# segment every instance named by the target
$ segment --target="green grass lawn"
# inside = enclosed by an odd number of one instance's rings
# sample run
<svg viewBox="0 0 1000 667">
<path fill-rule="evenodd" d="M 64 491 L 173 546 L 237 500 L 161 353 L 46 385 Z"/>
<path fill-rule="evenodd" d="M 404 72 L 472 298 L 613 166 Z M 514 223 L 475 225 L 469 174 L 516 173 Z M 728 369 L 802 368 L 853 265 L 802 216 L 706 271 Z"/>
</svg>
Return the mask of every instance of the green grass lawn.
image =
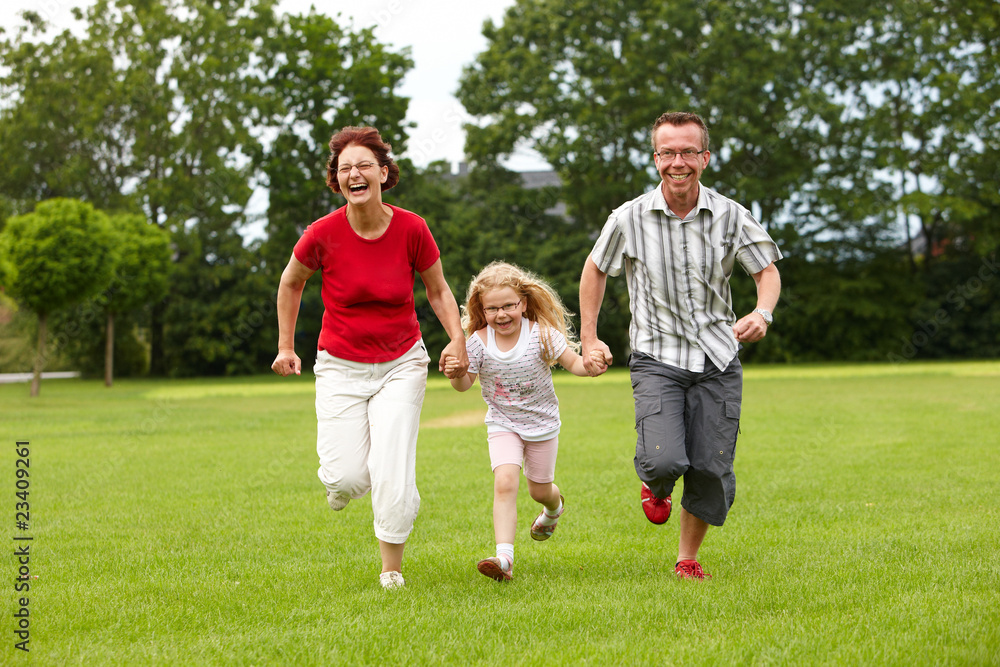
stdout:
<svg viewBox="0 0 1000 667">
<path fill-rule="evenodd" d="M 0 432 L 6 452 L 0 478 L 8 529 L 0 573 L 6 591 L 0 663 L 54 665 L 267 665 L 454 664 L 459 665 L 1000 664 L 1000 362 L 748 368 L 737 460 L 738 497 L 725 528 L 712 528 L 699 557 L 713 578 L 704 582 L 674 580 L 678 522 L 655 527 L 643 518 L 633 466 L 632 399 L 627 373 L 618 370 L 598 379 L 556 375 L 564 422 L 556 480 L 566 496 L 567 511 L 553 539 L 537 544 L 527 534 L 538 508 L 521 485 L 514 582 L 501 585 L 478 574 L 474 562 L 493 553 L 492 485 L 478 390 L 459 395 L 440 376 L 429 381 L 418 455 L 421 510 L 405 556 L 406 589 L 387 593 L 378 586 L 379 561 L 367 497 L 336 514 L 328 510 L 316 472 L 312 378 L 118 382 L 111 390 L 96 381 L 45 381 L 39 399 L 29 399 L 27 385 L 0 385 Z M 17 535 L 31 535 L 30 655 L 15 649 L 17 561 L 12 554 Z M 15 442 L 30 440 L 30 530 L 15 529 Z"/>
</svg>

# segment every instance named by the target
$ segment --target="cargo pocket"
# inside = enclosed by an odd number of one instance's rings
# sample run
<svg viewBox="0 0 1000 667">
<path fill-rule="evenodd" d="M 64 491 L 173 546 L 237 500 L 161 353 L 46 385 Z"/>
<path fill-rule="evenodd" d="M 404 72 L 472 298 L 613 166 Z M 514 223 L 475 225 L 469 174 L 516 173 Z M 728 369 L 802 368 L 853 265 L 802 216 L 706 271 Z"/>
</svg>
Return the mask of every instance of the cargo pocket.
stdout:
<svg viewBox="0 0 1000 667">
<path fill-rule="evenodd" d="M 644 470 L 651 471 L 656 468 L 654 461 L 665 453 L 662 434 L 656 426 L 655 416 L 661 412 L 661 401 L 659 396 L 647 396 L 641 398 L 637 396 L 635 410 L 636 414 L 635 427 L 637 435 L 636 454 L 636 460 Z"/>
<path fill-rule="evenodd" d="M 732 470 L 739 427 L 741 405 L 739 401 L 724 401 L 717 428 L 717 438 L 716 442 L 718 447 L 713 454 L 712 471 L 717 475 L 722 476 Z"/>
</svg>

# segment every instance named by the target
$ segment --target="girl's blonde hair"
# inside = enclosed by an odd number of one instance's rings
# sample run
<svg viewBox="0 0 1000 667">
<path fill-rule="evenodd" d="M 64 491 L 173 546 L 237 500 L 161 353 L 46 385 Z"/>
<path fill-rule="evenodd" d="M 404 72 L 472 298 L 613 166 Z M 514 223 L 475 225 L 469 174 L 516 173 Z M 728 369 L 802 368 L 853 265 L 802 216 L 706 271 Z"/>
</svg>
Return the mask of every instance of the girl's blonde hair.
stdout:
<svg viewBox="0 0 1000 667">
<path fill-rule="evenodd" d="M 506 262 L 494 261 L 480 271 L 470 284 L 467 291 L 466 302 L 462 309 L 462 325 L 466 335 L 470 335 L 488 325 L 482 303 L 483 293 L 507 287 L 512 288 L 525 303 L 525 318 L 539 324 L 542 349 L 542 357 L 550 366 L 558 362 L 553 352 L 550 330 L 557 330 L 565 336 L 570 347 L 579 353 L 580 345 L 572 334 L 571 313 L 566 309 L 557 293 L 535 274 Z"/>
</svg>

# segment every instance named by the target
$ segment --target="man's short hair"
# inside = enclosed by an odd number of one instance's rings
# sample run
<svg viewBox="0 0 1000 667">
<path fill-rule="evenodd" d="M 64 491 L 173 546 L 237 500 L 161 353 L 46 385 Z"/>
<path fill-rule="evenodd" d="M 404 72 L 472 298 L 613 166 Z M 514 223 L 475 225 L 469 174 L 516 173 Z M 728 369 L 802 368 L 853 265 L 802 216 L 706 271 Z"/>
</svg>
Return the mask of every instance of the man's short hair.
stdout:
<svg viewBox="0 0 1000 667">
<path fill-rule="evenodd" d="M 695 124 L 701 128 L 703 144 L 701 150 L 705 151 L 709 150 L 709 132 L 706 125 L 700 116 L 694 113 L 686 112 L 665 112 L 655 122 L 652 128 L 651 135 L 651 142 L 655 151 L 656 150 L 655 139 L 657 129 L 666 123 L 675 126 L 680 126 L 688 124 Z"/>
</svg>

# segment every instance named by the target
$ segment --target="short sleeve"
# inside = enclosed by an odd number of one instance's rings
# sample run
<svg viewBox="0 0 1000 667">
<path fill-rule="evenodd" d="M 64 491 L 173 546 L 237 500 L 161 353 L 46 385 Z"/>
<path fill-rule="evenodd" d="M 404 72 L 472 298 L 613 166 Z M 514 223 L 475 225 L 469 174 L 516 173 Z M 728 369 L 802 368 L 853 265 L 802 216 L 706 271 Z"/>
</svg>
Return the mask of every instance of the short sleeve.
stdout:
<svg viewBox="0 0 1000 667">
<path fill-rule="evenodd" d="M 419 224 L 415 228 L 413 250 L 413 265 L 417 272 L 421 273 L 429 268 L 437 261 L 440 256 L 440 251 L 426 222 L 418 216 Z"/>
<path fill-rule="evenodd" d="M 736 256 L 737 260 L 747 273 L 751 275 L 758 273 L 774 262 L 782 259 L 782 255 L 777 246 L 764 228 L 749 212 L 744 209 L 741 212 Z"/>
<path fill-rule="evenodd" d="M 485 352 L 485 347 L 477 334 L 475 332 L 467 338 L 466 343 L 467 353 L 469 361 L 468 373 L 473 374 L 479 374 Z"/>
<path fill-rule="evenodd" d="M 315 271 L 319 270 L 322 262 L 320 250 L 320 245 L 317 241 L 314 229 L 315 225 L 308 226 L 294 247 L 293 254 L 297 260 L 311 270 Z"/>
<path fill-rule="evenodd" d="M 626 243 L 624 229 L 619 220 L 618 210 L 610 215 L 601 232 L 590 255 L 599 270 L 604 273 L 613 276 L 619 275 L 623 267 Z"/>
<path fill-rule="evenodd" d="M 543 336 L 547 336 L 552 350 L 552 358 L 557 359 L 563 354 L 568 347 L 568 342 L 564 334 L 556 329 L 545 327 L 543 331 L 539 331 Z"/>
</svg>

